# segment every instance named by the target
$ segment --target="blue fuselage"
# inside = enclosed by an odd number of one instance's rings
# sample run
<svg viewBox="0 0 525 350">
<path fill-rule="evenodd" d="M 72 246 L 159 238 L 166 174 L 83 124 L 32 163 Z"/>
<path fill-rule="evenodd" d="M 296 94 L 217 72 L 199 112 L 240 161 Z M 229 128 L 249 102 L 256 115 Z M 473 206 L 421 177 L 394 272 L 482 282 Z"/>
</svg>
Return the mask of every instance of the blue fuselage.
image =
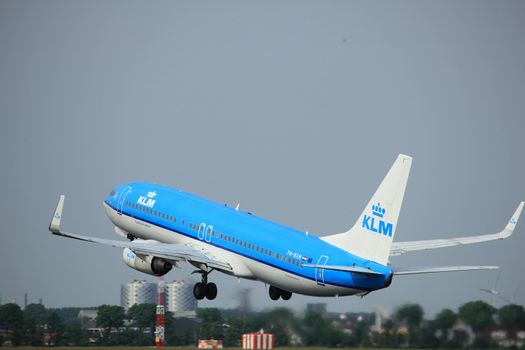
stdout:
<svg viewBox="0 0 525 350">
<path fill-rule="evenodd" d="M 105 199 L 105 203 L 120 215 L 129 217 L 165 230 L 174 235 L 181 235 L 200 244 L 209 245 L 260 264 L 280 270 L 298 278 L 309 280 L 321 288 L 336 286 L 365 292 L 383 288 L 389 285 L 393 274 L 389 267 L 355 256 L 316 237 L 245 212 L 169 187 L 148 183 L 129 183 L 118 187 Z M 305 267 L 301 264 L 341 266 L 357 266 L 371 269 L 383 276 L 369 276 L 362 274 L 318 268 Z M 254 279 L 266 281 L 264 277 L 254 276 Z M 140 237 L 148 240 L 152 237 Z M 167 244 L 173 241 L 165 240 Z"/>
</svg>

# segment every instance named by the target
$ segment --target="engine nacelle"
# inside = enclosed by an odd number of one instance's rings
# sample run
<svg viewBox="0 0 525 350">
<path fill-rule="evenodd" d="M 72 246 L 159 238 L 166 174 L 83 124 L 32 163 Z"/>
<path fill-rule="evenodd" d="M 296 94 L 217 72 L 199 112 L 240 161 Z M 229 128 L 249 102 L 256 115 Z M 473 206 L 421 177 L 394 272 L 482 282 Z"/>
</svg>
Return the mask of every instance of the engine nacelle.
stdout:
<svg viewBox="0 0 525 350">
<path fill-rule="evenodd" d="M 123 251 L 123 259 L 126 265 L 136 270 L 155 276 L 162 276 L 169 272 L 172 268 L 172 264 L 165 260 L 161 258 L 150 256 L 141 257 L 136 254 L 129 248 L 125 248 Z"/>
</svg>

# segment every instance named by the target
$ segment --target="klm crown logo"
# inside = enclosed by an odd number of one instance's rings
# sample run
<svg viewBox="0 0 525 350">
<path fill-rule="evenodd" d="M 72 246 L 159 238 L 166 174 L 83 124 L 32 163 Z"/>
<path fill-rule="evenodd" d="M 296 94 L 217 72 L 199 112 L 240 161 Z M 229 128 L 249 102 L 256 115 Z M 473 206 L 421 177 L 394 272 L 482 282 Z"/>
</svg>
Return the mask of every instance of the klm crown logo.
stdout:
<svg viewBox="0 0 525 350">
<path fill-rule="evenodd" d="M 372 205 L 372 214 L 378 217 L 382 218 L 384 215 L 386 211 L 385 208 L 381 208 L 380 204 L 378 201 L 377 205 Z"/>
<path fill-rule="evenodd" d="M 377 204 L 373 204 L 371 210 L 372 208 L 372 215 L 363 214 L 362 227 L 372 232 L 378 233 L 392 238 L 393 232 L 393 224 L 384 221 L 383 218 L 386 213 L 386 209 L 382 207 L 379 202 Z"/>
</svg>

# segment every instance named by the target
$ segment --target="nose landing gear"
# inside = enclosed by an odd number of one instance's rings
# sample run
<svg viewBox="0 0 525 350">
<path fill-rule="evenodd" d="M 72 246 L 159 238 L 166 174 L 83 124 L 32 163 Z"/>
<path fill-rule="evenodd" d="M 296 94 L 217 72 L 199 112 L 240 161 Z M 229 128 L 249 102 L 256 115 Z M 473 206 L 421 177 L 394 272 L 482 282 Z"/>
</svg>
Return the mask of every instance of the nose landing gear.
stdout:
<svg viewBox="0 0 525 350">
<path fill-rule="evenodd" d="M 213 270 L 207 271 L 203 271 L 199 270 L 194 272 L 202 274 L 202 281 L 195 284 L 193 291 L 194 296 L 197 300 L 201 300 L 205 298 L 212 300 L 216 299 L 217 293 L 217 287 L 215 283 L 208 283 L 207 278 L 208 274 Z"/>
</svg>

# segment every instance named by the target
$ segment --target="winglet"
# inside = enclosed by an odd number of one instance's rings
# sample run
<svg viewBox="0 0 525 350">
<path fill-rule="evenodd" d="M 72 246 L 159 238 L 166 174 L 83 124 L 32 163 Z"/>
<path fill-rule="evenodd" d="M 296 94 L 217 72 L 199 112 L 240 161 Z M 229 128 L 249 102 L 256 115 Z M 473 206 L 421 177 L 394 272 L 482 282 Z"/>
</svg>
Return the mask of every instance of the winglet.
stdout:
<svg viewBox="0 0 525 350">
<path fill-rule="evenodd" d="M 49 226 L 49 231 L 55 234 L 61 233 L 60 232 L 60 226 L 65 196 L 64 195 L 60 195 L 58 203 L 55 210 Z"/>
<path fill-rule="evenodd" d="M 503 235 L 502 239 L 505 238 L 509 237 L 513 232 L 520 216 L 525 202 L 521 201 L 516 210 L 511 218 L 507 224 L 503 232 L 502 231 Z"/>
</svg>

